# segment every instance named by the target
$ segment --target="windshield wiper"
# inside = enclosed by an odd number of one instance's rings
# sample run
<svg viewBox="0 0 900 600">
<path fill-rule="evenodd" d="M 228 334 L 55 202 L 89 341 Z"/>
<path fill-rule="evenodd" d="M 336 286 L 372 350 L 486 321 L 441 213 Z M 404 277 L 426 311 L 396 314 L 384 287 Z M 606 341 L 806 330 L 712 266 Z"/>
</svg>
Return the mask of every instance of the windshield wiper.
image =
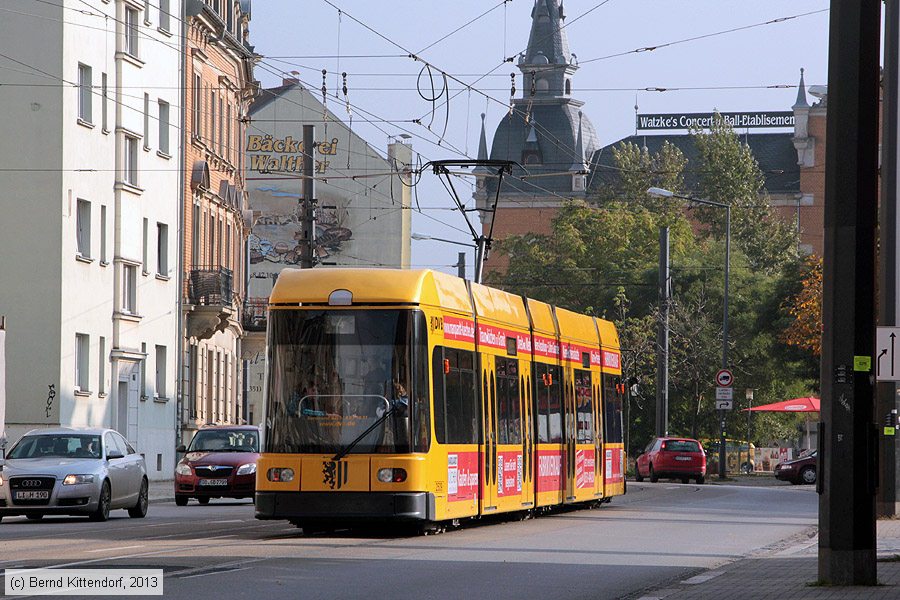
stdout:
<svg viewBox="0 0 900 600">
<path fill-rule="evenodd" d="M 332 458 L 332 462 L 338 462 L 344 457 L 363 439 L 387 419 L 400 405 L 399 403 L 394 404 L 368 428 L 340 451 Z"/>
</svg>

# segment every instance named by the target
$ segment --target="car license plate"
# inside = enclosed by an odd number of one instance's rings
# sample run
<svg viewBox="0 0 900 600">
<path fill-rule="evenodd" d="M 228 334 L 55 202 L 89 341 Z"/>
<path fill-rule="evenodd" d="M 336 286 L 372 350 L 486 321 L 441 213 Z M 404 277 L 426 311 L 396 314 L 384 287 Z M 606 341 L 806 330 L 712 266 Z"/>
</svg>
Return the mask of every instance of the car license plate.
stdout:
<svg viewBox="0 0 900 600">
<path fill-rule="evenodd" d="M 17 491 L 16 494 L 16 499 L 21 500 L 44 500 L 49 499 L 49 491 Z"/>
<path fill-rule="evenodd" d="M 202 479 L 198 482 L 200 486 L 228 486 L 228 479 Z"/>
<path fill-rule="evenodd" d="M 675 460 L 680 461 L 690 461 L 692 460 L 691 457 L 685 456 L 677 456 L 676 455 Z"/>
</svg>

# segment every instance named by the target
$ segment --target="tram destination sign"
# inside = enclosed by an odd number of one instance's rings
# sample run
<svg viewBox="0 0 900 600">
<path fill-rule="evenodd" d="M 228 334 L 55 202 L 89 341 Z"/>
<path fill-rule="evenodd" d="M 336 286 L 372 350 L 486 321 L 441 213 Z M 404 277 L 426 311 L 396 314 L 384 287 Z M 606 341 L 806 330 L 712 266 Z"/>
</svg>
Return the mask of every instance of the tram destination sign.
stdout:
<svg viewBox="0 0 900 600">
<path fill-rule="evenodd" d="M 715 113 L 676 113 L 672 114 L 636 114 L 637 129 L 645 131 L 662 130 L 697 129 L 708 129 L 712 126 Z M 755 128 L 783 128 L 794 127 L 794 113 L 790 111 L 766 111 L 764 112 L 747 112 L 717 113 L 724 119 L 727 124 L 736 129 Z"/>
</svg>

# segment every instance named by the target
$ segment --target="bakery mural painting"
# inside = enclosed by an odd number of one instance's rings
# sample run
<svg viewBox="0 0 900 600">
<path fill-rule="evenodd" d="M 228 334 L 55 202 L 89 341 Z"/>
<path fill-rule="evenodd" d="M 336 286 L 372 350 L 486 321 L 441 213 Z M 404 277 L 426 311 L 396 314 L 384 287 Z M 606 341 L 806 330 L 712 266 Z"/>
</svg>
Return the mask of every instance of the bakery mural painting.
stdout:
<svg viewBox="0 0 900 600">
<path fill-rule="evenodd" d="M 271 135 L 248 135 L 246 150 L 248 154 L 250 170 L 261 174 L 278 173 L 302 173 L 303 165 L 303 142 L 292 137 L 276 138 Z M 327 171 L 330 164 L 326 157 L 337 155 L 339 139 L 334 137 L 328 141 L 320 141 L 315 144 L 315 172 L 322 175 Z"/>
<path fill-rule="evenodd" d="M 286 214 L 270 212 L 264 213 L 257 218 L 249 239 L 249 257 L 251 265 L 267 262 L 285 266 L 298 265 L 301 256 L 302 222 L 299 203 L 295 202 L 293 210 Z M 344 225 L 348 220 L 347 210 L 336 208 L 318 209 L 316 227 L 316 255 L 319 260 L 324 260 L 340 251 L 344 243 L 352 239 L 353 235 L 352 230 Z"/>
</svg>

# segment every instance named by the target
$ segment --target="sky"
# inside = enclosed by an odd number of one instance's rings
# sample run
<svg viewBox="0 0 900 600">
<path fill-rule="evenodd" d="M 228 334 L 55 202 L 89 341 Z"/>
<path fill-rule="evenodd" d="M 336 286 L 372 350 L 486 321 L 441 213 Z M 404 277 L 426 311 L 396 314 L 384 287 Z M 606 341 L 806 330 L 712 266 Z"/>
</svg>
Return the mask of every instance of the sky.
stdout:
<svg viewBox="0 0 900 600">
<path fill-rule="evenodd" d="M 422 161 L 476 157 L 483 112 L 490 146 L 493 133 L 508 107 L 511 73 L 516 73 L 517 97 L 524 85 L 519 69 L 503 60 L 526 49 L 534 0 L 257 0 L 252 6 L 251 43 L 263 58 L 254 73 L 266 88 L 281 84 L 282 73 L 298 72 L 300 81 L 319 90 L 322 84 L 322 69 L 328 69 L 327 85 L 330 95 L 341 86 L 339 73 L 348 72 L 348 98 L 355 105 L 353 130 L 384 153 L 390 136 L 406 135 Z M 826 84 L 829 13 L 829 0 L 565 0 L 569 46 L 581 65 L 573 80 L 573 97 L 585 101 L 584 111 L 595 125 L 601 147 L 634 134 L 636 104 L 640 113 L 789 110 L 796 97 L 801 68 L 805 69 L 806 86 Z M 424 172 L 417 189 L 420 211 L 413 212 L 413 233 L 471 244 L 466 222 L 435 175 Z M 412 240 L 412 266 L 454 273 L 459 246 L 431 240 Z M 424 99 L 416 88 L 423 62 L 408 58 L 411 52 L 432 65 L 438 94 L 442 85 L 441 70 L 472 86 L 471 90 L 450 79 L 450 107 L 425 100 L 433 94 L 427 74 L 421 80 Z M 327 103 L 338 114 L 345 114 L 344 105 L 332 96 Z M 466 257 L 472 277 L 473 250 Z"/>
</svg>

